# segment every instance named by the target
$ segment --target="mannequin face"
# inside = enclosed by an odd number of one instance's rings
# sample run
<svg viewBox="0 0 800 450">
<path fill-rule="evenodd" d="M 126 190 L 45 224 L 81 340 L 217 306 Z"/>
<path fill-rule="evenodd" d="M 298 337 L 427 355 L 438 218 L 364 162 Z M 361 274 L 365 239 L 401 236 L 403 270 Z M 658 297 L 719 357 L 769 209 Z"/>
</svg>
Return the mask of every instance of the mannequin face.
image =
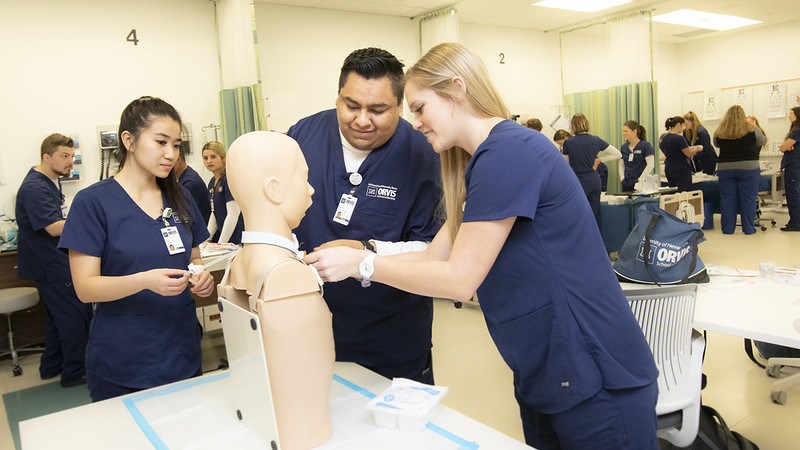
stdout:
<svg viewBox="0 0 800 450">
<path fill-rule="evenodd" d="M 56 150 L 50 155 L 44 155 L 42 162 L 47 166 L 58 176 L 65 177 L 70 177 L 74 161 L 73 157 L 74 153 L 74 148 L 66 146 L 57 146 Z"/>
<path fill-rule="evenodd" d="M 306 210 L 312 205 L 312 196 L 315 192 L 312 186 L 308 182 L 308 167 L 302 153 L 298 150 L 296 158 L 296 163 L 294 173 L 285 179 L 284 200 L 280 206 L 289 227 L 293 229 L 297 227 L 304 216 Z"/>
<path fill-rule="evenodd" d="M 177 158 L 181 142 L 181 129 L 180 124 L 171 118 L 165 117 L 155 117 L 147 128 L 143 130 L 136 141 L 128 143 L 128 159 L 141 168 L 159 178 L 164 178 L 169 175 Z M 126 131 L 122 136 L 123 140 L 127 139 L 132 140 L 132 136 Z"/>
<path fill-rule="evenodd" d="M 224 167 L 224 159 L 212 150 L 206 149 L 208 150 L 204 150 L 202 154 L 203 162 L 206 168 L 213 173 L 221 172 Z"/>
<path fill-rule="evenodd" d="M 402 104 L 398 104 L 398 100 L 392 92 L 390 79 L 386 77 L 375 79 L 367 79 L 355 73 L 350 73 L 345 84 L 341 89 L 336 101 L 337 117 L 341 133 L 350 144 L 360 150 L 371 150 L 381 146 L 387 142 L 395 132 L 399 119 L 402 114 Z"/>
<path fill-rule="evenodd" d="M 460 134 L 455 120 L 453 120 L 455 106 L 453 102 L 437 94 L 432 89 L 421 89 L 413 83 L 407 83 L 405 91 L 405 95 L 409 108 L 414 114 L 413 128 L 424 133 L 435 152 L 439 153 L 459 144 L 455 141 Z"/>
</svg>

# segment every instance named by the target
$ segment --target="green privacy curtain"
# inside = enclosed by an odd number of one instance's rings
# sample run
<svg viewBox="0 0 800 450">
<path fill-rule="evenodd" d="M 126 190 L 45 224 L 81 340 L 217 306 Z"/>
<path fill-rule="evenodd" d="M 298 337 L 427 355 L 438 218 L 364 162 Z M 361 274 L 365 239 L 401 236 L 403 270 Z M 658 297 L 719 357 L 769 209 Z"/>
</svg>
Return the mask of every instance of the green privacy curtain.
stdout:
<svg viewBox="0 0 800 450">
<path fill-rule="evenodd" d="M 261 102 L 261 84 L 257 84 L 250 86 L 243 86 L 230 89 L 224 89 L 220 91 L 220 115 L 222 119 L 223 143 L 227 149 L 235 139 L 245 133 L 257 130 L 266 130 L 266 121 L 263 109 L 263 102 Z"/>
<path fill-rule="evenodd" d="M 634 120 L 638 122 L 645 128 L 647 141 L 654 147 L 656 161 L 655 170 L 658 174 L 660 170 L 658 162 L 660 154 L 658 147 L 658 137 L 660 133 L 660 126 L 656 123 L 657 99 L 657 83 L 648 81 L 584 92 L 564 95 L 565 106 L 573 113 L 583 113 L 590 122 L 590 133 L 599 136 L 610 144 L 619 149 L 624 142 L 621 132 L 622 125 L 629 120 Z M 608 181 L 607 192 L 612 194 L 621 192 L 619 169 L 619 160 L 608 163 Z"/>
</svg>

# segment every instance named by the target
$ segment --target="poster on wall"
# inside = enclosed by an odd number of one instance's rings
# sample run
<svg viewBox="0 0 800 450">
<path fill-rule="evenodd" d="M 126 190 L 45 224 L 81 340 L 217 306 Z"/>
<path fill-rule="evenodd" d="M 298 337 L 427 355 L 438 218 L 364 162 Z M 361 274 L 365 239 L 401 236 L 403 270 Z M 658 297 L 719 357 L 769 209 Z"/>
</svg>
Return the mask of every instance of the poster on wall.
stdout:
<svg viewBox="0 0 800 450">
<path fill-rule="evenodd" d="M 752 115 L 753 98 L 752 95 L 752 88 L 748 87 L 749 88 L 737 88 L 735 92 L 734 104 L 740 105 L 743 109 L 746 115 Z"/>
<path fill-rule="evenodd" d="M 785 83 L 769 84 L 769 95 L 767 113 L 767 118 L 782 118 L 786 116 L 787 86 Z"/>
<path fill-rule="evenodd" d="M 718 120 L 720 113 L 720 96 L 718 90 L 714 90 L 710 91 L 704 91 L 704 95 L 703 120 Z"/>
<path fill-rule="evenodd" d="M 800 107 L 800 90 L 796 90 L 791 96 L 788 102 L 787 103 L 787 109 L 789 109 L 793 107 Z"/>
</svg>

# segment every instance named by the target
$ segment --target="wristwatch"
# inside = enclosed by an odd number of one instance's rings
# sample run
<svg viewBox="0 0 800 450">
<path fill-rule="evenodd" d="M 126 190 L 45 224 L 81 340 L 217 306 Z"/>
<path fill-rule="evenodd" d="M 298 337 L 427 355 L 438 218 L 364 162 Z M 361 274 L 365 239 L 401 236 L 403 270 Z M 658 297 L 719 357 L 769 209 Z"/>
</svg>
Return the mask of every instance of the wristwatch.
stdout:
<svg viewBox="0 0 800 450">
<path fill-rule="evenodd" d="M 361 242 L 364 246 L 365 249 L 370 251 L 374 253 L 376 253 L 376 250 L 369 240 L 362 240 Z"/>
<path fill-rule="evenodd" d="M 359 264 L 359 271 L 362 278 L 361 283 L 362 287 L 367 287 L 371 285 L 371 281 L 370 277 L 374 274 L 374 261 L 377 255 L 376 253 L 370 252 Z"/>
</svg>

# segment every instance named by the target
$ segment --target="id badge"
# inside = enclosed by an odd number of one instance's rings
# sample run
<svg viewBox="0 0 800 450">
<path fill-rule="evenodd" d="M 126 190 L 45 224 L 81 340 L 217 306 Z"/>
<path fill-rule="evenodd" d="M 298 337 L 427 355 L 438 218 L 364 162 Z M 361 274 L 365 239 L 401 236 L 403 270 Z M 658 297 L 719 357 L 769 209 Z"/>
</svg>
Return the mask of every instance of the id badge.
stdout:
<svg viewBox="0 0 800 450">
<path fill-rule="evenodd" d="M 180 235 L 176 226 L 170 226 L 161 229 L 161 233 L 170 255 L 173 255 L 185 252 L 185 249 L 181 239 Z"/>
<path fill-rule="evenodd" d="M 343 194 L 341 198 L 333 219 L 334 222 L 341 224 L 345 226 L 348 226 L 353 212 L 358 199 L 351 195 L 347 194 Z"/>
<path fill-rule="evenodd" d="M 633 162 L 634 160 L 634 154 L 632 153 L 630 153 L 628 158 L 628 162 Z"/>
</svg>

